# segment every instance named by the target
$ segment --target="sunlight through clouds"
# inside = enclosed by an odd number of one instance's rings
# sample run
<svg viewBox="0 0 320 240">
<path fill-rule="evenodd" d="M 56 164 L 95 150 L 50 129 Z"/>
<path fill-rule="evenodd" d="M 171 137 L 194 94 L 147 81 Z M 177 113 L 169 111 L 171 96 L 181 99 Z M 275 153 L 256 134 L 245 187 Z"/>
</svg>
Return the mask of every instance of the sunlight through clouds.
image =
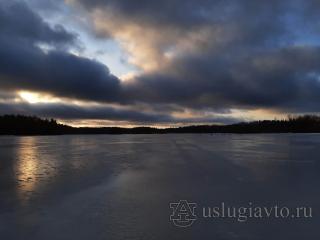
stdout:
<svg viewBox="0 0 320 240">
<path fill-rule="evenodd" d="M 22 100 L 23 100 L 31 104 L 44 103 L 58 103 L 62 101 L 60 99 L 47 94 L 37 93 L 38 92 L 23 91 L 19 91 L 18 94 Z"/>
</svg>

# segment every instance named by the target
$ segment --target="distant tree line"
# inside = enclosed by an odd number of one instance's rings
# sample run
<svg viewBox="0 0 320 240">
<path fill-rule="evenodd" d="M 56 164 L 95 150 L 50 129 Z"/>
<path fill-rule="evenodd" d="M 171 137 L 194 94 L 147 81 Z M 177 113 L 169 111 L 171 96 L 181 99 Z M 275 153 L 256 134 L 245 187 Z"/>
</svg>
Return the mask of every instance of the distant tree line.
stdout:
<svg viewBox="0 0 320 240">
<path fill-rule="evenodd" d="M 3 135 L 51 135 L 64 134 L 69 132 L 73 128 L 68 126 L 57 123 L 57 121 L 53 119 L 42 119 L 35 116 L 10 115 L 9 115 L 0 116 L 0 134 Z"/>
<path fill-rule="evenodd" d="M 0 116 L 0 135 L 51 135 L 74 134 L 155 134 L 178 133 L 239 133 L 243 134 L 250 133 L 320 133 L 320 116 L 312 115 L 297 116 L 297 117 L 290 116 L 286 119 L 282 120 L 265 120 L 261 121 L 245 122 L 227 125 L 199 125 L 161 129 L 148 127 L 126 128 L 114 127 L 92 128 L 77 128 L 57 123 L 57 121 L 53 119 L 44 119 L 34 116 L 10 115 Z"/>
</svg>

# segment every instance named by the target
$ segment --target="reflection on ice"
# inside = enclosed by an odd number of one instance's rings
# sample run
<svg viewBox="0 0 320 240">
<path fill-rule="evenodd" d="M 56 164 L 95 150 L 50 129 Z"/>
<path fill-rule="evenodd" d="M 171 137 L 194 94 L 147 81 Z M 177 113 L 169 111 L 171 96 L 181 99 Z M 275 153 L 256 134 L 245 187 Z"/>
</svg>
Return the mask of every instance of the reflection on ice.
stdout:
<svg viewBox="0 0 320 240">
<path fill-rule="evenodd" d="M 185 199 L 209 206 L 223 202 L 242 205 L 251 202 L 260 205 L 280 203 L 281 205 L 312 206 L 317 213 L 320 208 L 319 171 L 319 161 L 320 135 L 302 134 L 231 135 L 227 134 L 183 134 L 181 135 L 126 135 L 14 137 L 0 138 L 0 239 L 11 239 L 41 240 L 72 239 L 82 240 L 91 239 L 132 240 L 145 239 L 209 239 L 226 240 L 241 239 L 277 240 L 288 239 L 320 239 L 318 228 L 319 218 L 311 219 L 307 222 L 297 221 L 279 222 L 275 219 L 269 219 L 265 222 L 248 222 L 242 225 L 226 220 L 204 223 L 197 221 L 191 229 L 183 230 L 174 228 L 169 220 L 170 213 L 169 202 Z"/>
<path fill-rule="evenodd" d="M 17 190 L 19 198 L 24 201 L 25 196 L 35 190 L 37 186 L 37 179 L 38 175 L 41 170 L 38 166 L 38 160 L 37 147 L 35 144 L 36 139 L 31 137 L 27 137 L 25 138 L 21 138 L 19 143 L 21 147 L 17 148 L 18 153 L 17 156 L 18 158 L 16 164 L 16 175 L 18 182 Z"/>
<path fill-rule="evenodd" d="M 15 173 L 17 185 L 17 194 L 22 203 L 29 200 L 32 195 L 37 191 L 39 187 L 43 186 L 48 178 L 53 177 L 55 173 L 55 167 L 51 167 L 54 163 L 46 153 L 42 154 L 40 147 L 40 143 L 36 137 L 21 137 L 18 141 L 19 148 L 17 148 L 17 158 L 15 168 Z"/>
</svg>

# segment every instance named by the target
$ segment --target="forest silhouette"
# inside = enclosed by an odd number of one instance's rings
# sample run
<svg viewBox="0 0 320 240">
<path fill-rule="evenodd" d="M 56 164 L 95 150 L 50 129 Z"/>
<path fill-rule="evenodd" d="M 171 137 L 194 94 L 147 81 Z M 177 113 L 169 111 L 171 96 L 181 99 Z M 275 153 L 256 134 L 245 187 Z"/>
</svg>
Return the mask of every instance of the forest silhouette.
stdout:
<svg viewBox="0 0 320 240">
<path fill-rule="evenodd" d="M 73 127 L 61 124 L 53 119 L 44 119 L 34 116 L 10 115 L 0 116 L 0 135 L 54 135 L 77 134 L 156 134 L 179 133 L 236 133 L 240 134 L 257 133 L 320 133 L 320 116 L 314 115 L 306 115 L 294 117 L 290 116 L 286 119 L 278 120 L 268 120 L 247 122 L 225 125 L 198 125 L 178 127 L 166 128 L 140 127 L 131 128 L 113 127 Z"/>
</svg>

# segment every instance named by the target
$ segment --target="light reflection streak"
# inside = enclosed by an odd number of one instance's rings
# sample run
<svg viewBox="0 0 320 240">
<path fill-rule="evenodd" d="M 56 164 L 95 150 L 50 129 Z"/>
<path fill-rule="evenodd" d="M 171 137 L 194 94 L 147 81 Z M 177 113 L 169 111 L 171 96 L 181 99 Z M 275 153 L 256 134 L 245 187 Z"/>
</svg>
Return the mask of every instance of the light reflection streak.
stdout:
<svg viewBox="0 0 320 240">
<path fill-rule="evenodd" d="M 19 140 L 19 147 L 17 151 L 17 159 L 15 167 L 15 173 L 17 184 L 17 194 L 22 203 L 28 202 L 39 190 L 40 186 L 43 186 L 49 178 L 55 174 L 56 168 L 52 166 L 53 162 L 47 154 L 41 154 L 40 144 L 37 137 L 20 137 Z"/>
</svg>

